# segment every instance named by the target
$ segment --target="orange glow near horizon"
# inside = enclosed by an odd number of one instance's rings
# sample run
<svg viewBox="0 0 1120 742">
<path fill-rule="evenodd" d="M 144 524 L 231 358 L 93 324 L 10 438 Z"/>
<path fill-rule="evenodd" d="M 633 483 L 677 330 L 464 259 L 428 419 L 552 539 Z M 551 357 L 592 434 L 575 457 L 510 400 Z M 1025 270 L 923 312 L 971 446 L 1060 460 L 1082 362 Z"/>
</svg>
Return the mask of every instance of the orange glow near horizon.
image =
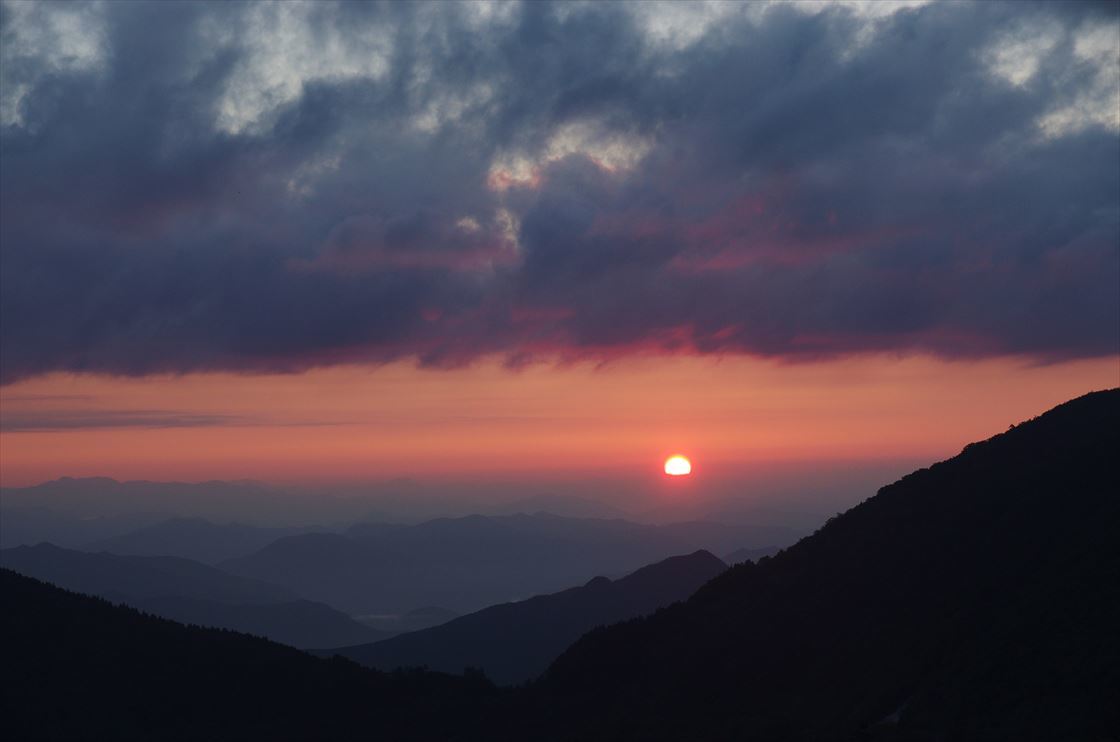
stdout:
<svg viewBox="0 0 1120 742">
<path fill-rule="evenodd" d="M 66 475 L 185 481 L 249 478 L 278 482 L 353 481 L 399 477 L 445 478 L 587 472 L 647 472 L 651 457 L 687 443 L 690 454 L 705 461 L 705 471 L 777 462 L 946 458 L 970 441 L 986 438 L 1074 396 L 1119 384 L 1120 361 L 1117 357 L 1042 366 L 1007 359 L 953 363 L 928 357 L 872 356 L 793 365 L 742 357 L 684 357 L 623 359 L 607 365 L 542 365 L 511 372 L 495 360 L 456 370 L 424 370 L 402 362 L 377 368 L 343 366 L 288 375 L 199 374 L 141 378 L 57 375 L 28 380 L 0 389 L 0 485 L 22 486 Z"/>
</svg>

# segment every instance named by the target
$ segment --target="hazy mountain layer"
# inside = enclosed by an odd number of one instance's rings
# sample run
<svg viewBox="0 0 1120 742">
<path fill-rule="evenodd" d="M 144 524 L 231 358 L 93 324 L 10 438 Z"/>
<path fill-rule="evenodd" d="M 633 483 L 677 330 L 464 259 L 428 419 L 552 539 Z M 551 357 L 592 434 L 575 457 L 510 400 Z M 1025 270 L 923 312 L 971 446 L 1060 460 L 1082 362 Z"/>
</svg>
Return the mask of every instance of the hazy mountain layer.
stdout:
<svg viewBox="0 0 1120 742">
<path fill-rule="evenodd" d="M 697 588 L 727 568 L 724 563 L 708 552 L 700 551 L 690 555 L 674 557 L 644 568 L 615 581 L 599 576 L 583 586 L 548 595 L 537 596 L 524 601 L 493 606 L 433 628 L 406 634 L 372 644 L 335 650 L 323 654 L 337 653 L 366 665 L 383 669 L 423 665 L 433 670 L 461 672 L 468 667 L 481 669 L 496 683 L 516 683 L 530 680 L 545 670 L 554 658 L 589 629 L 645 614 L 691 595 Z"/>
<path fill-rule="evenodd" d="M 199 625 L 231 629 L 262 636 L 297 647 L 309 647 L 384 639 L 390 634 L 363 625 L 327 605 L 303 600 L 287 589 L 252 579 L 231 575 L 215 568 L 177 557 L 147 557 L 89 553 L 63 549 L 47 544 L 0 551 L 0 566 L 68 589 L 117 601 L 171 619 Z"/>
<path fill-rule="evenodd" d="M 277 603 L 297 599 L 297 595 L 289 589 L 254 579 L 230 574 L 209 566 L 183 558 L 163 556 L 123 556 L 105 553 L 91 553 L 59 548 L 48 543 L 0 551 L 0 566 L 71 590 L 113 599 L 142 598 L 172 596 L 241 604 Z"/>
<path fill-rule="evenodd" d="M 252 553 L 280 538 L 310 531 L 321 530 L 314 527 L 300 527 L 268 528 L 235 523 L 221 525 L 199 518 L 174 518 L 119 535 L 99 540 L 82 546 L 84 550 L 125 555 L 178 556 L 210 564 Z"/>
<path fill-rule="evenodd" d="M 353 614 L 398 613 L 420 606 L 437 605 L 463 612 L 568 588 L 597 575 L 618 576 L 673 555 L 704 549 L 721 554 L 746 545 L 767 546 L 792 542 L 796 535 L 788 529 L 695 522 L 656 526 L 617 520 L 575 519 L 543 514 L 439 519 L 416 525 L 360 524 L 341 534 L 309 534 L 281 539 L 250 556 L 226 561 L 219 565 L 230 572 L 283 585 L 308 598 L 325 602 Z"/>
</svg>

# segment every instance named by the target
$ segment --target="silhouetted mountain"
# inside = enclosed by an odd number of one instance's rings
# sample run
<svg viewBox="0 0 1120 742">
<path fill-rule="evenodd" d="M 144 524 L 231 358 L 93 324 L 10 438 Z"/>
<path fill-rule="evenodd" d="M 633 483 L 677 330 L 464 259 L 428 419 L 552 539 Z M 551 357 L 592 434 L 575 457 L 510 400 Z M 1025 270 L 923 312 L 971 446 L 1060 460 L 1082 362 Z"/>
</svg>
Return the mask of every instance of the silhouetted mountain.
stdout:
<svg viewBox="0 0 1120 742">
<path fill-rule="evenodd" d="M 298 648 L 322 647 L 324 641 L 347 643 L 374 642 L 391 637 L 395 632 L 381 631 L 354 620 L 325 604 L 302 600 L 270 604 L 233 604 L 173 596 L 130 598 L 123 601 L 129 605 L 150 613 L 186 624 L 228 629 L 263 637 Z"/>
<path fill-rule="evenodd" d="M 461 740 L 463 728 L 481 728 L 479 718 L 495 700 L 494 688 L 478 676 L 460 678 L 430 673 L 378 673 L 342 659 L 322 660 L 269 641 L 227 631 L 188 627 L 98 599 L 70 593 L 7 570 L 0 570 L 0 649 L 4 672 L 0 674 L 0 732 L 9 740 L 67 739 L 72 740 Z"/>
<path fill-rule="evenodd" d="M 285 527 L 267 528 L 235 523 L 221 525 L 199 518 L 173 518 L 126 533 L 82 545 L 83 550 L 124 555 L 165 556 L 177 556 L 209 564 L 215 564 L 224 560 L 249 554 L 280 538 L 318 530 L 314 527 Z"/>
<path fill-rule="evenodd" d="M 417 525 L 359 524 L 342 534 L 311 534 L 280 539 L 255 554 L 219 564 L 230 572 L 284 585 L 306 597 L 333 605 L 353 614 L 397 613 L 422 605 L 438 604 L 461 612 L 563 589 L 597 574 L 620 575 L 669 556 L 704 549 L 721 554 L 746 544 L 790 543 L 796 533 L 787 529 L 700 523 L 684 523 L 656 526 L 617 520 L 575 519 L 542 514 L 494 517 L 478 516 L 437 519 Z"/>
<path fill-rule="evenodd" d="M 755 561 L 763 557 L 772 556 L 780 550 L 778 547 L 763 547 L 761 548 L 746 548 L 738 549 L 732 552 L 725 557 L 727 564 L 731 565 L 746 561 Z"/>
<path fill-rule="evenodd" d="M 774 557 L 733 567 L 683 603 L 643 618 L 589 633 L 556 661 L 534 692 L 525 716 L 538 739 L 716 739 L 821 740 L 867 738 L 899 740 L 1104 740 L 1120 730 L 1120 547 L 1120 389 L 1081 397 L 987 441 L 967 446 L 959 456 L 907 476 Z"/>
<path fill-rule="evenodd" d="M 294 600 L 299 596 L 288 589 L 254 579 L 229 574 L 218 569 L 179 557 L 156 557 L 122 556 L 104 553 L 95 554 L 59 548 L 50 544 L 40 544 L 32 547 L 25 546 L 0 551 L 0 566 L 53 584 L 66 589 L 116 600 L 170 596 L 244 604 L 276 603 Z"/>
<path fill-rule="evenodd" d="M 252 633 L 303 648 L 357 641 L 374 641 L 385 638 L 388 634 L 363 625 L 327 605 L 303 600 L 287 589 L 252 579 L 231 575 L 215 568 L 177 557 L 148 557 L 96 554 L 62 549 L 46 543 L 35 546 L 0 551 L 0 566 L 76 591 L 127 604 L 173 620 Z"/>
<path fill-rule="evenodd" d="M 460 616 L 457 612 L 437 606 L 425 606 L 399 614 L 370 614 L 353 616 L 355 620 L 365 625 L 383 632 L 387 632 L 393 635 L 431 628 L 445 623 Z"/>
<path fill-rule="evenodd" d="M 491 607 L 427 630 L 409 633 L 372 644 L 327 651 L 321 654 L 339 653 L 362 664 L 383 669 L 422 665 L 440 671 L 461 672 L 468 667 L 480 668 L 496 683 L 519 683 L 539 675 L 557 655 L 585 632 L 595 627 L 646 614 L 690 595 L 700 586 L 727 568 L 724 563 L 704 550 L 689 555 L 674 557 L 641 569 L 616 581 L 598 576 L 582 587 Z"/>
</svg>

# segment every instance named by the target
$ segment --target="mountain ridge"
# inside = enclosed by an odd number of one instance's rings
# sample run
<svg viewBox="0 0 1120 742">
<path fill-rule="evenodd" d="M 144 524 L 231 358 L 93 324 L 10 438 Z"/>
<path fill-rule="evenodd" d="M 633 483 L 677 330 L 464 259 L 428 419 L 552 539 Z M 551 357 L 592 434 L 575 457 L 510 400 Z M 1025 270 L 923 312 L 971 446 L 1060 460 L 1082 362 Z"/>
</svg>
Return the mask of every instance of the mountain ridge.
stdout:
<svg viewBox="0 0 1120 742">
<path fill-rule="evenodd" d="M 415 525 L 383 524 L 356 524 L 342 534 L 309 534 L 281 538 L 252 555 L 222 562 L 218 566 L 229 572 L 286 586 L 309 599 L 321 601 L 355 615 L 373 613 L 399 613 L 423 605 L 439 605 L 463 613 L 580 584 L 596 574 L 620 575 L 670 556 L 705 549 L 721 554 L 755 540 L 767 545 L 780 536 L 792 541 L 794 530 L 691 522 L 663 525 L 640 524 L 622 520 L 567 518 L 556 515 L 508 515 L 434 519 Z"/>
<path fill-rule="evenodd" d="M 286 588 L 257 580 L 228 574 L 214 567 L 180 557 L 128 556 L 63 549 L 50 544 L 0 550 L 0 565 L 33 578 L 45 580 L 60 587 L 122 603 L 170 619 L 202 626 L 230 629 L 258 635 L 301 648 L 320 646 L 326 641 L 345 641 L 344 637 L 365 641 L 374 641 L 391 635 L 361 624 L 326 604 L 305 600 Z"/>
<path fill-rule="evenodd" d="M 429 629 L 412 632 L 378 642 L 317 652 L 323 657 L 336 653 L 370 667 L 388 670 L 398 667 L 421 666 L 443 672 L 459 672 L 468 667 L 480 669 L 493 681 L 500 684 L 522 683 L 540 674 L 565 647 L 592 628 L 650 612 L 675 601 L 685 599 L 701 585 L 728 567 L 708 551 L 700 550 L 688 555 L 671 557 L 614 580 L 599 575 L 583 585 L 555 593 L 535 596 L 520 602 L 495 605 Z"/>
<path fill-rule="evenodd" d="M 864 735 L 911 739 L 943 736 L 974 739 L 1088 739 L 1119 719 L 1102 705 L 1106 689 L 1120 687 L 1120 644 L 1101 616 L 1120 622 L 1120 557 L 1113 543 L 1120 530 L 1120 491 L 1115 452 L 1120 449 L 1120 389 L 1081 396 L 985 441 L 966 445 L 960 455 L 907 475 L 777 555 L 735 566 L 703 586 L 686 603 L 585 635 L 554 662 L 535 691 L 552 703 L 544 709 L 559 738 L 720 739 L 730 736 L 793 739 L 846 739 Z M 971 699 L 994 693 L 990 708 Z M 896 722 L 876 726 L 897 713 Z"/>
</svg>

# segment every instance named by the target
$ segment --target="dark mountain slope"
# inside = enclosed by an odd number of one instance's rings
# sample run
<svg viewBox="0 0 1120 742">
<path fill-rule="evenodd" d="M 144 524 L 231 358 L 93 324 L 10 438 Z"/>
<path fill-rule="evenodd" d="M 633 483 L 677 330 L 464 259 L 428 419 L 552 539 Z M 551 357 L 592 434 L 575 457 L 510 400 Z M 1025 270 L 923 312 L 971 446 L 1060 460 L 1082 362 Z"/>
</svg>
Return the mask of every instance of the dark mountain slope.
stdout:
<svg viewBox="0 0 1120 742">
<path fill-rule="evenodd" d="M 493 687 L 477 677 L 464 679 L 427 673 L 385 674 L 363 668 L 340 658 L 325 661 L 268 641 L 226 631 L 187 627 L 97 599 L 70 593 L 7 570 L 0 570 L 0 592 L 5 610 L 0 611 L 0 653 L 4 669 L 0 683 L 0 728 L 5 739 L 176 740 L 408 740 L 461 739 L 460 728 L 478 725 L 478 717 L 495 699 Z"/>
<path fill-rule="evenodd" d="M 232 630 L 263 637 L 298 648 L 305 649 L 320 646 L 326 641 L 346 643 L 375 642 L 391 637 L 393 633 L 366 626 L 324 604 L 305 600 L 298 600 L 269 604 L 235 604 L 173 596 L 143 598 L 127 598 L 122 602 L 146 612 L 183 623 Z"/>
<path fill-rule="evenodd" d="M 726 569 L 726 564 L 708 552 L 699 551 L 687 556 L 673 557 L 641 569 L 616 581 L 599 576 L 583 586 L 514 603 L 497 605 L 426 630 L 409 633 L 372 644 L 332 651 L 371 667 L 390 669 L 405 666 L 426 666 L 437 671 L 460 672 L 467 667 L 479 668 L 498 683 L 519 683 L 539 675 L 568 645 L 592 628 L 639 616 L 688 597 L 700 586 Z"/>
<path fill-rule="evenodd" d="M 780 549 L 776 547 L 765 547 L 761 548 L 745 548 L 739 549 L 727 555 L 724 560 L 730 565 L 737 564 L 746 561 L 755 561 L 763 557 L 771 556 L 777 553 Z"/>
<path fill-rule="evenodd" d="M 254 579 L 229 574 L 213 567 L 178 557 L 148 556 L 121 556 L 105 553 L 90 553 L 66 549 L 44 543 L 34 546 L 25 546 L 0 551 L 0 566 L 75 591 L 115 599 L 130 597 L 153 597 L 170 595 L 232 603 L 273 603 L 297 599 L 297 595 L 288 589 Z"/>
<path fill-rule="evenodd" d="M 327 605 L 303 600 L 287 589 L 256 580 L 227 574 L 219 569 L 176 557 L 122 556 L 104 553 L 96 554 L 58 548 L 49 544 L 0 551 L 0 566 L 72 590 L 124 603 L 172 620 L 251 633 L 302 648 L 350 642 L 375 641 L 388 637 L 386 633 L 365 626 Z"/>
<path fill-rule="evenodd" d="M 590 633 L 550 667 L 526 710 L 534 729 L 548 729 L 563 739 L 849 739 L 860 736 L 906 740 L 1109 739 L 1120 727 L 1120 565 L 1120 390 L 1081 397 L 985 442 L 970 445 L 957 457 L 907 476 L 775 557 L 731 568 L 684 603 L 645 618 Z"/>
</svg>

